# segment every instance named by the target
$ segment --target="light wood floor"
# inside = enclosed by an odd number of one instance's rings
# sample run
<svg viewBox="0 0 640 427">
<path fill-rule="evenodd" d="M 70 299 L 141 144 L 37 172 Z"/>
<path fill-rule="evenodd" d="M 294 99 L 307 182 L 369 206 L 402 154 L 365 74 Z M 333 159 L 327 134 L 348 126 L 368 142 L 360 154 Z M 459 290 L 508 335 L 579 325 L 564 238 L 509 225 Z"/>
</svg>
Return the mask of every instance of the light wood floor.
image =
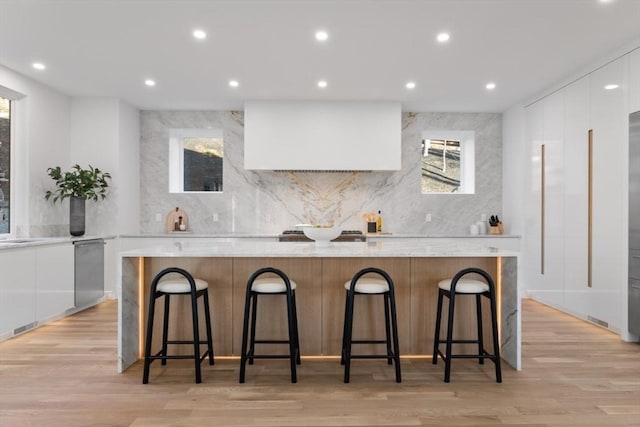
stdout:
<svg viewBox="0 0 640 427">
<path fill-rule="evenodd" d="M 400 426 L 423 425 L 441 426 L 502 425 L 541 426 L 640 426 L 640 345 L 620 342 L 618 336 L 526 299 L 523 303 L 523 371 L 518 373 L 505 366 L 502 385 L 495 383 L 491 363 L 482 367 L 472 361 L 454 361 L 451 384 L 442 382 L 443 364 L 434 366 L 426 359 L 403 359 L 403 383 L 393 382 L 393 369 L 381 361 L 354 361 L 351 384 L 342 384 L 342 370 L 338 360 L 304 360 L 298 374 L 299 384 L 290 384 L 286 361 L 258 361 L 248 371 L 247 384 L 237 384 L 238 360 L 219 360 L 213 368 L 204 363 L 203 384 L 194 385 L 192 365 L 182 361 L 169 362 L 168 367 L 152 364 L 150 385 L 141 385 L 141 367 L 139 363 L 123 374 L 116 374 L 116 302 L 109 302 L 0 344 L 0 426 L 251 426 Z"/>
</svg>

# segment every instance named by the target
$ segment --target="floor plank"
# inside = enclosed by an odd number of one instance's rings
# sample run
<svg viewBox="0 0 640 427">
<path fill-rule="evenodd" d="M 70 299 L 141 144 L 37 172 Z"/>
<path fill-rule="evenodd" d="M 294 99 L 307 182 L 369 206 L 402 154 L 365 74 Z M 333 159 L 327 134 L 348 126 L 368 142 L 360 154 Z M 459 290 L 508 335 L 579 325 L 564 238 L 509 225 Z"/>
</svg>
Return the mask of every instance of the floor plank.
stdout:
<svg viewBox="0 0 640 427">
<path fill-rule="evenodd" d="M 353 361 L 351 384 L 342 384 L 343 371 L 337 359 L 305 359 L 300 367 L 297 384 L 290 384 L 287 362 L 259 360 L 248 369 L 246 384 L 238 385 L 238 360 L 218 360 L 214 366 L 203 364 L 203 384 L 193 384 L 193 368 L 188 361 L 170 361 L 167 366 L 152 364 L 150 384 L 142 386 L 140 362 L 123 374 L 116 374 L 116 302 L 111 301 L 0 344 L 0 427 L 25 426 L 252 426 L 494 426 L 507 425 L 530 426 L 640 426 L 640 345 L 621 342 L 617 335 L 532 301 L 523 300 L 523 372 L 516 372 L 505 366 L 502 385 L 494 382 L 492 364 L 481 366 L 471 361 L 454 361 L 450 385 L 443 382 L 443 364 L 433 365 L 425 358 L 402 359 L 403 383 L 395 384 L 393 368 L 380 361 Z"/>
</svg>

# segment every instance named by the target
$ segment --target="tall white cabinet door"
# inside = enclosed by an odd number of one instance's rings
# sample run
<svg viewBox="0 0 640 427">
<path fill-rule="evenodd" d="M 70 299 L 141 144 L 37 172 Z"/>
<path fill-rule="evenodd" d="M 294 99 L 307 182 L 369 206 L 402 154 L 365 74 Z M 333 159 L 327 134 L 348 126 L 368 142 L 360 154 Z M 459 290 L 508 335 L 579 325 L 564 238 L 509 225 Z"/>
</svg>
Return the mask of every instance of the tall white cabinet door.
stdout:
<svg viewBox="0 0 640 427">
<path fill-rule="evenodd" d="M 36 247 L 36 319 L 41 320 L 62 314 L 67 310 L 74 307 L 74 251 L 73 244 L 68 244 Z"/>
<path fill-rule="evenodd" d="M 565 306 L 570 312 L 586 317 L 589 304 L 589 289 L 587 285 L 588 268 L 587 264 L 588 256 L 588 140 L 589 118 L 589 92 L 590 78 L 587 76 L 567 86 L 564 90 L 565 95 L 564 146 L 564 266 Z"/>
<path fill-rule="evenodd" d="M 11 333 L 16 329 L 32 324 L 35 320 L 35 286 L 34 253 L 31 248 L 17 248 L 0 251 L 0 269 L 2 276 L 0 283 L 0 334 Z"/>
<path fill-rule="evenodd" d="M 628 158 L 623 151 L 626 130 L 625 91 L 623 61 L 619 59 L 592 73 L 590 86 L 591 126 L 593 130 L 593 172 L 592 263 L 592 301 L 589 315 L 607 323 L 615 328 L 621 325 L 622 294 L 624 277 L 622 257 L 627 255 L 622 250 L 626 246 L 627 232 L 622 220 L 623 200 L 623 188 L 621 184 L 627 177 L 623 176 L 623 162 Z"/>
<path fill-rule="evenodd" d="M 640 48 L 633 50 L 629 55 L 629 113 L 640 111 Z"/>
<path fill-rule="evenodd" d="M 563 145 L 564 133 L 564 91 L 559 91 L 543 99 L 544 113 L 544 167 L 542 171 L 544 178 L 543 198 L 544 204 L 542 233 L 544 249 L 543 255 L 544 269 L 542 279 L 545 301 L 554 306 L 563 306 L 564 298 L 564 275 L 563 271 L 564 261 L 564 245 L 563 236 L 564 214 L 564 172 L 563 167 L 564 149 Z"/>
<path fill-rule="evenodd" d="M 524 221 L 522 246 L 525 262 L 523 262 L 524 287 L 532 297 L 539 298 L 542 292 L 541 255 L 541 147 L 544 142 L 544 104 L 540 101 L 526 108 L 526 155 L 525 164 L 527 169 L 525 173 Z"/>
</svg>

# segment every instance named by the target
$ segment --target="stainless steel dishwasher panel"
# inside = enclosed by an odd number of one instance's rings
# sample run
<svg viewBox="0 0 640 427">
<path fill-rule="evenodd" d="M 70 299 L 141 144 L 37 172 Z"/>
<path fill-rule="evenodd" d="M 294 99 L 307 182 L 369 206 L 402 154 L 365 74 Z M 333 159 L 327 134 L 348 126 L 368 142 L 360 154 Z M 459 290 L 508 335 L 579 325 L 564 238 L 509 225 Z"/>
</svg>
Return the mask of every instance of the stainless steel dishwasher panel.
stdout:
<svg viewBox="0 0 640 427">
<path fill-rule="evenodd" d="M 104 246 L 105 244 L 103 239 L 93 239 L 74 242 L 75 250 L 75 307 L 80 308 L 95 304 L 98 300 L 104 296 Z"/>
</svg>

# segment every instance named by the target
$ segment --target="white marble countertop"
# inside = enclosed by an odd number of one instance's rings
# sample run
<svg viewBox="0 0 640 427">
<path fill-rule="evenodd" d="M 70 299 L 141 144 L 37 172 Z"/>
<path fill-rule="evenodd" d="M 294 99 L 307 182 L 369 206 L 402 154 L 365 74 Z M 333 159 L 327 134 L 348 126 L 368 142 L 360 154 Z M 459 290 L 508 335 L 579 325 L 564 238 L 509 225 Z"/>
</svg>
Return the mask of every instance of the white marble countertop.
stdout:
<svg viewBox="0 0 640 427">
<path fill-rule="evenodd" d="M 77 241 L 81 241 L 97 239 L 114 239 L 115 236 L 86 235 L 77 237 L 70 236 L 64 237 L 29 237 L 0 240 L 0 250 L 47 245 L 67 243 L 72 243 Z"/>
<path fill-rule="evenodd" d="M 241 240 L 211 244 L 192 242 L 180 242 L 124 251 L 119 254 L 123 257 L 495 257 L 500 256 L 515 257 L 519 253 L 515 251 L 457 241 L 430 245 L 419 241 L 399 242 L 394 241 L 362 242 L 333 242 L 328 246 L 319 246 L 312 242 L 279 242 L 263 241 L 252 242 Z"/>
<path fill-rule="evenodd" d="M 125 238 L 174 238 L 178 237 L 183 238 L 277 238 L 280 234 L 256 233 L 233 233 L 205 234 L 186 232 L 172 232 L 168 233 L 149 233 L 121 235 L 118 237 Z M 493 235 L 489 234 L 477 235 L 429 235 L 419 234 L 387 233 L 377 234 L 379 233 L 364 233 L 365 236 L 373 238 L 416 238 L 429 239 L 454 238 L 458 239 L 471 238 L 521 238 L 521 235 Z"/>
<path fill-rule="evenodd" d="M 194 233 L 188 231 L 184 232 L 153 233 L 130 234 L 120 235 L 119 238 L 273 238 L 277 238 L 279 234 L 255 233 L 231 233 L 233 232 L 214 234 L 208 234 Z"/>
</svg>

